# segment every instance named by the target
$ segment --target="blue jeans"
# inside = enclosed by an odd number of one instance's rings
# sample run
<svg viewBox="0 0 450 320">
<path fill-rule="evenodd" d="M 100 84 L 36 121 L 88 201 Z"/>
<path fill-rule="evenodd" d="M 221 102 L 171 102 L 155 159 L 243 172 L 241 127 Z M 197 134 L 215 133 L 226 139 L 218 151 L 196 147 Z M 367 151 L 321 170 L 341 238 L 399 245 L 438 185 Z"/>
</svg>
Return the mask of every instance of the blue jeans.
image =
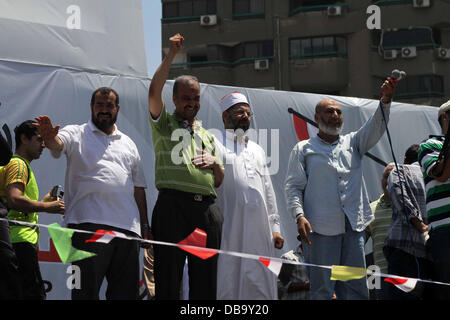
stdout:
<svg viewBox="0 0 450 320">
<path fill-rule="evenodd" d="M 327 236 L 314 233 L 309 235 L 312 245 L 304 244 L 304 256 L 307 263 L 330 266 L 337 265 L 366 268 L 365 262 L 364 245 L 364 232 L 357 232 L 353 231 L 346 217 L 346 230 L 344 234 L 333 236 Z M 310 300 L 330 300 L 335 292 L 338 300 L 368 300 L 369 296 L 366 277 L 345 282 L 330 280 L 331 274 L 331 270 L 317 267 L 308 267 L 310 283 Z"/>
</svg>

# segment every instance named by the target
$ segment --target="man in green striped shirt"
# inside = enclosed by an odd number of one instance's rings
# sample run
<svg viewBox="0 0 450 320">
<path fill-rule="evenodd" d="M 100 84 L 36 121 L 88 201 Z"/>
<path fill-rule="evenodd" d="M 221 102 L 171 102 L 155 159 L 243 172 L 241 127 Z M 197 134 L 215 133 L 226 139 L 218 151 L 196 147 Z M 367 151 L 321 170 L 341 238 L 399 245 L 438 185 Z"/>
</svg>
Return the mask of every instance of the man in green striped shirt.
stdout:
<svg viewBox="0 0 450 320">
<path fill-rule="evenodd" d="M 381 180 L 381 185 L 383 193 L 378 199 L 370 204 L 372 212 L 375 218 L 366 230 L 366 234 L 372 238 L 373 244 L 373 256 L 375 265 L 379 267 L 381 273 L 388 274 L 388 264 L 383 252 L 384 243 L 392 218 L 392 209 L 388 191 L 387 188 L 387 183 L 390 173 L 394 167 L 394 163 L 390 163 L 384 169 Z M 381 288 L 375 290 L 376 300 L 386 300 L 385 282 L 381 280 Z"/>
<path fill-rule="evenodd" d="M 419 154 L 419 161 L 424 176 L 426 191 L 427 217 L 431 230 L 429 234 L 428 246 L 433 260 L 435 276 L 437 281 L 450 283 L 450 179 L 450 161 L 448 161 L 449 150 L 441 157 L 439 156 L 442 150 L 444 141 L 449 127 L 450 115 L 450 100 L 439 107 L 438 120 L 442 130 L 442 136 L 432 136 L 420 145 Z M 441 285 L 436 287 L 436 298 L 450 300 L 450 287 Z"/>
<path fill-rule="evenodd" d="M 155 240 L 177 243 L 186 238 L 197 228 L 207 232 L 206 247 L 220 249 L 221 230 L 223 218 L 219 208 L 215 203 L 216 193 L 215 188 L 221 184 L 224 176 L 223 166 L 217 157 L 213 135 L 203 128 L 201 122 L 195 117 L 200 107 L 200 84 L 194 76 L 181 76 L 176 79 L 173 88 L 173 101 L 176 110 L 172 115 L 166 110 L 162 97 L 162 90 L 167 79 L 171 64 L 175 56 L 181 49 L 184 39 L 179 33 L 170 39 L 170 51 L 153 76 L 149 90 L 149 103 L 150 119 L 155 157 L 155 184 L 159 192 L 152 216 L 152 232 Z M 163 246 L 154 246 L 154 259 L 155 295 L 156 299 L 179 299 L 180 286 L 185 259 L 188 258 L 189 276 L 189 299 L 216 299 L 217 256 L 204 260 L 175 247 Z"/>
</svg>

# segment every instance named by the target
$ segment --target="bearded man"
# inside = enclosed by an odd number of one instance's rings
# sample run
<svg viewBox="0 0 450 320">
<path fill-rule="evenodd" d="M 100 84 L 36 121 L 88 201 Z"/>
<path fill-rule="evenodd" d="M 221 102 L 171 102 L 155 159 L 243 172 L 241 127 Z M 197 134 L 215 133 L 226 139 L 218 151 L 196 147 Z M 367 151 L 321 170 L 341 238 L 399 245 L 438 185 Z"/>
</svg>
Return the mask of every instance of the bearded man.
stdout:
<svg viewBox="0 0 450 320">
<path fill-rule="evenodd" d="M 126 135 L 120 131 L 115 123 L 120 109 L 118 93 L 111 88 L 103 87 L 94 91 L 91 98 L 91 120 L 81 125 L 69 125 L 59 130 L 59 126 L 54 127 L 47 116 L 38 117 L 36 127 L 55 158 L 65 153 L 67 159 L 67 165 L 65 181 L 65 196 L 67 207 L 65 214 L 65 223 L 69 228 L 85 230 L 94 232 L 100 229 L 118 231 L 132 237 L 150 238 L 145 190 L 146 184 L 141 158 L 134 142 Z M 96 256 L 74 262 L 80 269 L 81 285 L 72 289 L 72 300 L 98 300 L 100 288 L 105 277 L 108 283 L 106 294 L 107 300 L 133 300 L 138 298 L 139 290 L 139 242 L 115 237 L 109 244 L 85 241 L 93 234 L 77 232 L 72 236 L 72 245 L 78 249 L 96 253 Z"/>
<path fill-rule="evenodd" d="M 223 141 L 223 145 L 217 143 L 225 168 L 226 173 L 222 185 L 217 189 L 218 197 L 218 203 L 224 215 L 221 249 L 265 256 L 275 256 L 274 248 L 281 249 L 285 240 L 280 233 L 280 223 L 275 194 L 267 166 L 266 155 L 262 147 L 247 138 L 246 133 L 250 126 L 252 114 L 250 105 L 245 95 L 239 92 L 232 92 L 223 97 L 221 101 L 222 117 L 225 129 L 221 137 L 217 137 L 218 141 Z M 217 299 L 224 300 L 277 300 L 277 276 L 259 261 L 226 255 L 219 255 L 218 266 L 218 284 Z"/>
<path fill-rule="evenodd" d="M 329 99 L 323 100 L 318 103 L 315 110 L 315 119 L 319 127 L 319 132 L 316 136 L 298 143 L 291 152 L 285 184 L 285 193 L 288 210 L 296 220 L 298 231 L 304 245 L 305 262 L 320 265 L 341 265 L 365 268 L 364 239 L 364 230 L 374 218 L 372 214 L 368 197 L 362 178 L 362 156 L 377 143 L 385 131 L 382 108 L 388 122 L 391 101 L 397 84 L 390 77 L 381 85 L 382 97 L 378 108 L 375 113 L 358 131 L 340 136 L 343 124 L 342 108 L 336 101 Z M 368 299 L 368 290 L 365 278 L 343 282 L 330 281 L 330 270 L 316 267 L 309 267 L 309 277 L 311 285 L 310 300 L 331 300 L 335 292 L 338 299 Z"/>
<path fill-rule="evenodd" d="M 149 109 L 155 160 L 155 185 L 158 190 L 158 198 L 152 213 L 152 233 L 155 240 L 177 243 L 184 239 L 198 229 L 206 231 L 206 247 L 216 249 L 220 248 L 221 231 L 223 219 L 219 207 L 214 203 L 217 195 L 215 188 L 219 187 L 224 177 L 224 169 L 216 155 L 214 136 L 202 127 L 202 122 L 195 117 L 200 108 L 200 85 L 197 78 L 189 75 L 179 76 L 174 82 L 172 100 L 175 106 L 174 113 L 169 113 L 162 98 L 162 91 L 167 79 L 174 58 L 182 48 L 184 40 L 183 35 L 177 34 L 170 38 L 170 50 L 154 74 L 149 89 Z M 177 300 L 180 296 L 180 285 L 186 258 L 188 259 L 189 281 L 189 300 L 214 300 L 216 296 L 217 272 L 217 255 L 204 260 L 179 248 L 167 246 L 154 246 L 154 262 L 155 296 L 156 300 Z M 176 135 L 181 132 L 182 142 L 178 141 Z M 183 145 L 182 151 L 177 147 Z"/>
</svg>

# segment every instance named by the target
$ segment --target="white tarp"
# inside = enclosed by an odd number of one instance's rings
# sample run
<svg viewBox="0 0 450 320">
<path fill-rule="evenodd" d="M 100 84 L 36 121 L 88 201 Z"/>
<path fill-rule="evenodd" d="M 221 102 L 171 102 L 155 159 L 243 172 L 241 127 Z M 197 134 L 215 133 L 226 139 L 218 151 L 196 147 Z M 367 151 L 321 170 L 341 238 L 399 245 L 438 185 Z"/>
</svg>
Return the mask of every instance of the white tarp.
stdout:
<svg viewBox="0 0 450 320">
<path fill-rule="evenodd" d="M 154 186 L 154 157 L 148 113 L 147 99 L 149 80 L 129 77 L 109 76 L 45 66 L 38 66 L 8 62 L 0 62 L 0 112 L 1 126 L 5 123 L 12 129 L 23 121 L 41 115 L 49 115 L 55 124 L 65 125 L 85 123 L 90 117 L 90 98 L 93 90 L 101 86 L 110 86 L 119 92 L 121 107 L 117 124 L 119 128 L 136 142 L 142 157 L 149 187 L 147 191 L 149 218 L 157 196 L 157 192 Z M 286 111 L 290 107 L 313 120 L 315 103 L 328 96 L 312 94 L 230 87 L 201 84 L 201 107 L 198 117 L 206 128 L 222 130 L 223 126 L 221 118 L 219 103 L 220 98 L 231 91 L 238 90 L 247 95 L 254 113 L 252 128 L 263 133 L 259 137 L 262 145 L 267 145 L 266 150 L 273 173 L 272 178 L 281 218 L 281 229 L 286 241 L 284 249 L 276 252 L 278 257 L 284 252 L 293 248 L 296 244 L 296 226 L 286 210 L 283 191 L 287 162 L 293 146 L 298 142 L 291 114 Z M 420 142 L 430 134 L 439 134 L 437 120 L 437 108 L 407 104 L 393 103 L 389 125 L 396 157 L 400 163 L 403 159 L 403 153 L 409 145 Z M 52 158 L 48 152 L 44 152 L 40 159 L 31 163 L 42 195 L 55 184 L 64 184 L 65 160 Z M 344 117 L 344 133 L 358 129 L 376 109 L 378 102 L 373 100 L 341 97 L 332 97 L 342 105 Z M 71 297 L 66 283 L 70 276 L 69 265 L 40 262 L 44 279 L 51 280 L 53 288 L 49 295 L 49 299 L 65 299 Z M 376 199 L 381 192 L 380 179 L 383 169 L 381 165 L 366 157 L 363 162 L 365 183 L 371 200 Z M 392 161 L 386 134 L 370 152 L 386 162 Z M 171 97 L 172 81 L 168 81 L 164 89 L 164 98 L 170 111 L 175 110 Z M 39 245 L 41 251 L 49 251 L 49 239 L 47 230 L 42 229 Z M 43 213 L 39 221 L 45 224 L 61 221 L 61 217 Z M 279 139 L 271 140 L 278 135 Z"/>
<path fill-rule="evenodd" d="M 142 15 L 141 0 L 41 0 L 0 0 L 0 58 L 4 60 L 68 67 L 84 70 L 115 74 L 125 74 L 139 76 L 147 76 Z"/>
</svg>

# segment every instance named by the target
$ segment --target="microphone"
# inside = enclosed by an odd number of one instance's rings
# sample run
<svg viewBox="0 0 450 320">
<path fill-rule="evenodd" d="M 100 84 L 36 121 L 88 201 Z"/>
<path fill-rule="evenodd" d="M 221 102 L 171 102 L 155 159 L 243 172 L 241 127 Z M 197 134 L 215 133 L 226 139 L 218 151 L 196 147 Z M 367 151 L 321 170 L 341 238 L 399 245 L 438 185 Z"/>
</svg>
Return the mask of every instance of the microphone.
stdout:
<svg viewBox="0 0 450 320">
<path fill-rule="evenodd" d="M 391 78 L 396 81 L 399 81 L 406 78 L 406 73 L 405 71 L 401 71 L 397 69 L 394 69 L 391 74 Z"/>
</svg>

